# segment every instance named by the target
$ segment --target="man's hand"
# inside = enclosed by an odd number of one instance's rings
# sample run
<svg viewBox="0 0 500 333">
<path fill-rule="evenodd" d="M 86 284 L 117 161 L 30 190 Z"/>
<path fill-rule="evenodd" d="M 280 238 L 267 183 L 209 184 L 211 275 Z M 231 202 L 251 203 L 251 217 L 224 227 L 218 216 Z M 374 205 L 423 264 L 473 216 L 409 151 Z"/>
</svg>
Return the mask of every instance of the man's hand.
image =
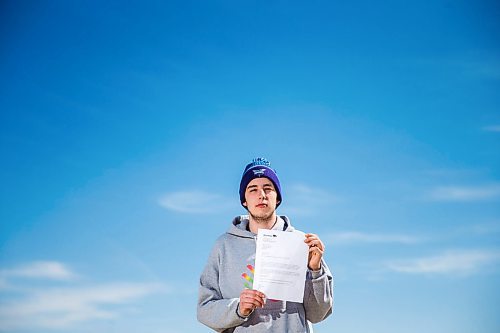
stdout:
<svg viewBox="0 0 500 333">
<path fill-rule="evenodd" d="M 310 270 L 317 271 L 321 268 L 321 260 L 323 256 L 325 249 L 324 245 L 317 235 L 309 233 L 305 235 L 306 239 L 304 241 L 309 247 L 309 251 L 308 266 Z"/>
<path fill-rule="evenodd" d="M 265 295 L 257 290 L 245 289 L 241 292 L 240 297 L 239 312 L 242 316 L 246 317 L 250 315 L 256 308 L 262 308 L 265 303 Z"/>
</svg>

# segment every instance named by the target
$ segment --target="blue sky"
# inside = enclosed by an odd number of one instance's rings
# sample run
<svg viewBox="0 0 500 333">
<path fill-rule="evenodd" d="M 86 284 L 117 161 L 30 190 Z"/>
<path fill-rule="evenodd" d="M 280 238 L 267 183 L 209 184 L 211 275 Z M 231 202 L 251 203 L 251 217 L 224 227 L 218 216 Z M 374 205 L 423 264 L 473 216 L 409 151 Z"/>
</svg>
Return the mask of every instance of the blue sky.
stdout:
<svg viewBox="0 0 500 333">
<path fill-rule="evenodd" d="M 67 1 L 4 1 L 0 7 L 0 152 L 2 157 L 0 231 L 0 332 L 137 333 L 207 332 L 196 320 L 197 280 L 216 237 L 225 231 L 234 216 L 245 213 L 238 201 L 238 184 L 244 167 L 253 157 L 266 156 L 277 170 L 283 189 L 283 202 L 278 213 L 288 215 L 298 229 L 319 234 L 327 246 L 326 258 L 337 280 L 334 316 L 315 326 L 315 332 L 440 332 L 499 332 L 500 295 L 500 94 L 499 5 L 494 1 L 437 1 L 409 2 L 329 1 L 131 1 L 127 2 Z"/>
</svg>

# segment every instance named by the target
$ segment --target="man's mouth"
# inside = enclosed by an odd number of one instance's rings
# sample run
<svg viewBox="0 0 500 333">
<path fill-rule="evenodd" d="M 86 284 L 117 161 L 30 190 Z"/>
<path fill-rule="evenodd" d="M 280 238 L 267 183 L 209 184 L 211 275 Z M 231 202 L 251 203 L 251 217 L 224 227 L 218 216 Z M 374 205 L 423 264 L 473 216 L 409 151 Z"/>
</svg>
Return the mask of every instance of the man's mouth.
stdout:
<svg viewBox="0 0 500 333">
<path fill-rule="evenodd" d="M 256 205 L 257 208 L 263 208 L 267 207 L 267 204 L 262 204 L 264 203 Z"/>
</svg>

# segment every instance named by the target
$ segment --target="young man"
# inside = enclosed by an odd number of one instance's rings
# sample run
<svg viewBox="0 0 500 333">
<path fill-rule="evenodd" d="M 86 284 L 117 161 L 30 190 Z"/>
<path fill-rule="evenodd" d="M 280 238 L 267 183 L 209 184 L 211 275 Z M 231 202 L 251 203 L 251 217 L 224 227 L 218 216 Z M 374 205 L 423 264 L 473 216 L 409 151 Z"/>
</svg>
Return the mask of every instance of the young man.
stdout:
<svg viewBox="0 0 500 333">
<path fill-rule="evenodd" d="M 333 303 L 333 278 L 323 259 L 325 248 L 318 236 L 314 234 L 306 234 L 304 241 L 309 247 L 308 270 L 306 277 L 303 303 L 269 300 L 262 292 L 252 289 L 256 247 L 256 235 L 259 228 L 280 230 L 292 232 L 295 230 L 286 216 L 277 216 L 276 209 L 282 201 L 280 181 L 267 159 L 257 158 L 245 168 L 240 184 L 240 203 L 248 210 L 248 215 L 239 216 L 234 219 L 228 231 L 217 239 L 200 279 L 197 315 L 200 322 L 218 332 L 228 333 L 235 332 L 270 332 L 283 333 L 287 332 L 300 333 L 313 332 L 312 324 L 322 321 L 332 313 Z"/>
</svg>

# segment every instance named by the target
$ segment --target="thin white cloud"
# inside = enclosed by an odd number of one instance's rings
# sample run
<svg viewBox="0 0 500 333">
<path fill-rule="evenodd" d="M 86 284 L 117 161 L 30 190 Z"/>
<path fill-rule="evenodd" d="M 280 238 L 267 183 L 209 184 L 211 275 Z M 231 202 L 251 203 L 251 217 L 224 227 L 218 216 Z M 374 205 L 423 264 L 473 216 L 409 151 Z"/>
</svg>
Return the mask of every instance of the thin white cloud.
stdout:
<svg viewBox="0 0 500 333">
<path fill-rule="evenodd" d="M 467 275 L 475 273 L 486 266 L 496 263 L 500 260 L 500 251 L 482 250 L 463 250 L 461 251 L 448 251 L 439 255 L 406 260 L 395 261 L 387 263 L 386 267 L 393 271 L 412 274 L 450 274 Z"/>
<path fill-rule="evenodd" d="M 333 233 L 325 237 L 325 241 L 330 244 L 337 245 L 343 245 L 365 243 L 387 243 L 410 244 L 414 244 L 422 241 L 423 240 L 416 237 L 400 234 L 385 234 L 365 233 L 353 231 L 347 231 L 343 232 Z"/>
<path fill-rule="evenodd" d="M 7 289 L 9 285 L 8 284 L 5 278 L 4 278 L 0 276 L 0 291 L 4 290 L 2 289 Z"/>
<path fill-rule="evenodd" d="M 77 323 L 98 319 L 120 317 L 123 312 L 123 306 L 137 301 L 143 297 L 161 292 L 169 291 L 164 285 L 157 283 L 139 283 L 117 282 L 94 285 L 74 285 L 75 279 L 69 287 L 66 281 L 63 287 L 48 287 L 42 284 L 37 284 L 28 288 L 14 288 L 21 279 L 38 279 L 42 277 L 51 279 L 51 286 L 57 280 L 65 280 L 76 275 L 66 269 L 64 263 L 52 262 L 37 262 L 2 271 L 4 275 L 3 280 L 10 287 L 0 291 L 1 302 L 0 307 L 0 332 L 7 332 L 26 329 L 65 328 L 73 326 Z"/>
<path fill-rule="evenodd" d="M 471 231 L 477 234 L 486 235 L 495 234 L 500 233 L 500 222 L 495 222 L 497 223 L 491 223 L 479 224 L 471 227 Z"/>
<path fill-rule="evenodd" d="M 494 132 L 500 132 L 500 125 L 492 125 L 490 126 L 486 126 L 482 128 L 483 131 Z"/>
<path fill-rule="evenodd" d="M 0 307 L 0 326 L 4 329 L 16 329 L 33 327 L 52 328 L 68 327 L 78 322 L 96 319 L 119 317 L 119 310 L 107 305 L 118 305 L 130 302 L 147 295 L 166 290 L 160 284 L 136 283 L 115 283 L 105 285 L 86 287 L 64 288 L 34 291 L 23 299 L 4 303 Z"/>
<path fill-rule="evenodd" d="M 287 215 L 301 216 L 308 215 L 308 216 L 323 213 L 327 209 L 331 207 L 331 205 L 340 201 L 339 197 L 336 196 L 326 190 L 302 184 L 297 184 L 287 187 L 286 195 L 283 200 L 283 205 L 279 208 Z"/>
<path fill-rule="evenodd" d="M 162 207 L 176 212 L 198 214 L 209 213 L 213 213 L 226 210 L 231 207 L 231 200 L 239 200 L 235 197 L 230 199 L 218 194 L 199 190 L 193 190 L 191 191 L 183 191 L 168 193 L 162 196 L 158 201 L 158 202 Z"/>
<path fill-rule="evenodd" d="M 500 185 L 496 184 L 489 184 L 491 185 L 477 186 L 471 186 L 467 187 L 463 186 L 447 186 L 437 187 L 432 190 L 429 195 L 429 199 L 433 201 L 463 202 L 485 201 L 500 198 Z"/>
<path fill-rule="evenodd" d="M 500 79 L 500 66 L 497 62 L 477 61 L 470 61 L 468 62 L 463 62 L 462 64 L 465 71 L 470 74 L 481 77 L 491 79 Z"/>
<path fill-rule="evenodd" d="M 11 277 L 32 278 L 44 279 L 57 280 L 72 280 L 78 276 L 67 267 L 61 263 L 53 261 L 37 261 L 28 264 L 11 269 L 4 269 L 0 270 L 0 277 L 7 278 Z"/>
<path fill-rule="evenodd" d="M 487 170 L 482 168 L 470 169 L 436 168 L 432 169 L 423 170 L 423 174 L 428 177 L 428 176 L 435 177 L 442 179 L 459 179 L 475 177 L 484 176 L 487 172 Z"/>
<path fill-rule="evenodd" d="M 480 236 L 484 235 L 486 236 L 491 235 L 495 235 L 500 233 L 500 221 L 493 221 L 495 220 L 489 222 L 472 224 L 468 225 L 464 225 L 457 228 L 456 234 L 463 237 L 464 235 L 468 236 L 475 235 L 480 235 Z"/>
</svg>

